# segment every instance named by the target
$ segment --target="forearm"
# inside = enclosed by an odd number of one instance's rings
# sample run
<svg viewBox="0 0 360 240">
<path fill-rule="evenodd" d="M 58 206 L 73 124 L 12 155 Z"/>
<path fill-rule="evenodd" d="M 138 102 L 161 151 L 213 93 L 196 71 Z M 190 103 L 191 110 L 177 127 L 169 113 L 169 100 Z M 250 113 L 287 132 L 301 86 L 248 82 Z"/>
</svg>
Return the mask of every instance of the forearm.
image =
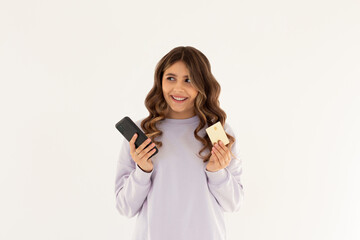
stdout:
<svg viewBox="0 0 360 240">
<path fill-rule="evenodd" d="M 240 208 L 243 198 L 244 194 L 243 187 L 240 181 L 240 177 L 241 169 L 238 169 L 239 171 L 233 173 L 227 168 L 222 169 L 218 171 L 214 172 L 207 171 L 205 167 L 205 172 L 206 172 L 209 189 L 212 194 L 217 200 L 220 205 L 224 211 L 229 212 L 237 212 Z"/>
<path fill-rule="evenodd" d="M 136 164 L 136 168 L 131 171 L 130 174 L 120 174 L 122 173 L 117 174 L 115 191 L 116 197 L 116 206 L 119 212 L 124 216 L 131 217 L 135 216 L 140 209 L 143 203 L 147 196 L 151 186 L 151 172 L 147 173 L 142 170 Z"/>
</svg>

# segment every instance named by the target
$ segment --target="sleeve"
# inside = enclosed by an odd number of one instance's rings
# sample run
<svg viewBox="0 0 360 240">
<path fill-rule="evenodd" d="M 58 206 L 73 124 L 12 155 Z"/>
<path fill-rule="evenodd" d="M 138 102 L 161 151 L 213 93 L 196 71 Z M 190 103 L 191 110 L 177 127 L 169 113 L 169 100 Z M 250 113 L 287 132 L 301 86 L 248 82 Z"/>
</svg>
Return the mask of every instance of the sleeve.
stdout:
<svg viewBox="0 0 360 240">
<path fill-rule="evenodd" d="M 120 153 L 117 164 L 115 181 L 115 185 L 116 207 L 120 214 L 130 218 L 134 216 L 138 213 L 142 206 L 147 196 L 151 186 L 151 176 L 153 172 L 148 173 L 142 170 L 132 159 L 130 154 L 130 150 L 129 143 L 124 139 L 122 143 Z"/>
<path fill-rule="evenodd" d="M 209 189 L 212 194 L 225 212 L 238 212 L 242 203 L 244 196 L 243 186 L 241 182 L 242 168 L 242 160 L 239 153 L 238 140 L 230 126 L 225 122 L 224 130 L 229 134 L 235 137 L 235 141 L 231 149 L 236 158 L 232 158 L 229 165 L 225 168 L 215 172 L 211 172 L 206 170 L 206 164 L 203 170 L 206 172 L 208 183 Z"/>
</svg>

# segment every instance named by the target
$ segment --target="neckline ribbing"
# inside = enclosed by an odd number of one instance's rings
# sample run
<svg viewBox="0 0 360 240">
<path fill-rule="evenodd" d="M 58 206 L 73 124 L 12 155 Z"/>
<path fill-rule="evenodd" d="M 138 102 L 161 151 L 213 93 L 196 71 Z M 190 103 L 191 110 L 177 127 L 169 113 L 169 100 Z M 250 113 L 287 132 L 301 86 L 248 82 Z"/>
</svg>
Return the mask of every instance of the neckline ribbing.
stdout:
<svg viewBox="0 0 360 240">
<path fill-rule="evenodd" d="M 162 121 L 165 123 L 174 124 L 176 125 L 181 124 L 185 124 L 198 123 L 200 120 L 198 116 L 196 115 L 194 116 L 189 118 L 183 119 L 176 119 L 166 118 Z"/>
</svg>

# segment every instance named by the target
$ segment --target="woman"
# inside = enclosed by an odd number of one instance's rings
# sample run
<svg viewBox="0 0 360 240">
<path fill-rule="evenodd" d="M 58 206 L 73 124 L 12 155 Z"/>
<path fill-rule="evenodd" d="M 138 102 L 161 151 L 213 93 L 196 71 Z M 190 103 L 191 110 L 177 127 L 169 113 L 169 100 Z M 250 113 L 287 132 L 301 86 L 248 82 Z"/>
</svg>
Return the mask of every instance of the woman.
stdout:
<svg viewBox="0 0 360 240">
<path fill-rule="evenodd" d="M 156 67 L 153 86 L 145 100 L 145 104 L 149 112 L 149 116 L 135 122 L 148 135 L 148 140 L 135 149 L 136 133 L 129 143 L 123 142 L 117 167 L 115 187 L 116 201 L 116 207 L 121 214 L 128 217 L 132 217 L 138 214 L 135 231 L 132 239 L 145 240 L 170 240 L 184 239 L 188 240 L 213 239 L 219 240 L 226 239 L 226 231 L 224 221 L 224 212 L 238 212 L 243 198 L 243 187 L 240 180 L 242 172 L 241 161 L 238 157 L 239 153 L 235 136 L 229 124 L 225 122 L 226 115 L 219 105 L 220 86 L 212 74 L 209 61 L 203 53 L 193 47 L 175 47 L 161 59 Z M 226 146 L 220 141 L 213 146 L 204 129 L 220 121 L 230 141 Z M 155 144 L 160 151 L 153 156 Z M 153 143 L 145 148 L 151 142 Z"/>
</svg>

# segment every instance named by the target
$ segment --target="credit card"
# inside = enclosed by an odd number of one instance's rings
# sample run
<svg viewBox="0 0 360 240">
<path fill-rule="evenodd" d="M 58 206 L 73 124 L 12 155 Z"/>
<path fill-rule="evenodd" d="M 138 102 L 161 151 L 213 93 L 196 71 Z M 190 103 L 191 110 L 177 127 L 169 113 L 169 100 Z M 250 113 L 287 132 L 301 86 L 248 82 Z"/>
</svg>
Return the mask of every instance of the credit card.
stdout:
<svg viewBox="0 0 360 240">
<path fill-rule="evenodd" d="M 213 145 L 219 141 L 217 140 L 221 140 L 224 144 L 225 145 L 229 143 L 229 140 L 222 126 L 220 121 L 205 129 Z"/>
</svg>

